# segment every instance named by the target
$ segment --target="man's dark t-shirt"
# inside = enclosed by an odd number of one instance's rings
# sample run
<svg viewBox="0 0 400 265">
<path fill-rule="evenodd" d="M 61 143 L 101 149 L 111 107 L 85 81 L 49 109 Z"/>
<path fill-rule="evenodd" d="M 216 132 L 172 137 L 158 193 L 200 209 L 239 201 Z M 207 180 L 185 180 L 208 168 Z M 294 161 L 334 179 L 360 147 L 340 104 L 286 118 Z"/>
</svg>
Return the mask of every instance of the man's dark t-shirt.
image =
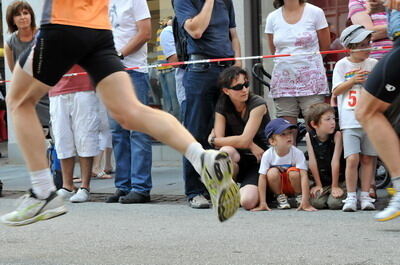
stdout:
<svg viewBox="0 0 400 265">
<path fill-rule="evenodd" d="M 188 34 L 188 38 L 187 51 L 189 55 L 194 54 L 199 54 L 213 58 L 223 58 L 234 57 L 234 53 L 230 36 L 230 28 L 236 28 L 234 8 L 231 0 L 226 1 L 226 5 L 224 0 L 215 0 L 211 18 L 208 28 L 205 31 L 200 39 L 194 39 Z M 178 23 L 180 27 L 184 28 L 184 24 L 187 20 L 192 18 L 199 14 L 204 4 L 205 0 L 174 0 L 174 8 Z"/>
</svg>

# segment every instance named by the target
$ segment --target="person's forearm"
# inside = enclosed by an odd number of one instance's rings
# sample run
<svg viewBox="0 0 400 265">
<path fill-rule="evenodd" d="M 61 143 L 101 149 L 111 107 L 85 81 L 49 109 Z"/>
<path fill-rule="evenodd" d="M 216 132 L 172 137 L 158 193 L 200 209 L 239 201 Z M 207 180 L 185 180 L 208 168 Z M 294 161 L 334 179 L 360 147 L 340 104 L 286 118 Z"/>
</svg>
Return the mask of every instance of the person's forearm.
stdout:
<svg viewBox="0 0 400 265">
<path fill-rule="evenodd" d="M 232 37 L 232 47 L 234 51 L 234 57 L 236 58 L 241 57 L 241 49 L 240 42 L 237 36 L 236 35 L 233 39 Z M 242 62 L 239 60 L 238 59 L 235 63 L 235 65 L 240 67 L 242 66 Z"/>
<path fill-rule="evenodd" d="M 322 184 L 320 178 L 319 172 L 317 167 L 318 166 L 312 163 L 309 164 L 309 169 L 310 169 L 314 179 L 316 186 L 322 186 Z"/>
<path fill-rule="evenodd" d="M 140 32 L 132 38 L 120 51 L 125 57 L 130 55 L 136 52 L 143 47 L 143 45 L 147 43 L 151 38 L 151 34 L 145 33 L 146 32 L 140 33 Z"/>
<path fill-rule="evenodd" d="M 231 146 L 236 148 L 245 149 L 249 149 L 251 144 L 253 143 L 252 140 L 253 139 L 246 139 L 248 138 L 241 135 L 237 135 L 239 136 L 218 137 L 217 136 L 214 140 L 214 145 L 219 147 L 226 146 Z"/>
<path fill-rule="evenodd" d="M 369 30 L 373 30 L 372 36 L 371 40 L 374 41 L 382 39 L 384 39 L 388 38 L 387 27 L 386 25 L 378 25 L 380 26 L 375 26 L 371 29 Z"/>
<path fill-rule="evenodd" d="M 259 176 L 258 187 L 260 202 L 260 204 L 264 204 L 266 203 L 266 199 L 267 181 L 267 176 L 262 174 L 260 175 Z"/>
<path fill-rule="evenodd" d="M 332 93 L 334 96 L 338 96 L 345 93 L 346 92 L 351 89 L 354 85 L 354 81 L 351 79 L 350 79 L 346 81 L 337 86 L 332 92 Z"/>
<path fill-rule="evenodd" d="M 340 164 L 336 163 L 332 163 L 331 165 L 332 173 L 332 187 L 339 187 L 339 178 Z"/>
<path fill-rule="evenodd" d="M 195 39 L 200 39 L 208 27 L 210 22 L 214 5 L 214 0 L 206 0 L 204 4 L 202 9 L 199 14 L 192 18 L 187 20 L 184 25 L 185 30 Z"/>
<path fill-rule="evenodd" d="M 309 184 L 307 172 L 306 170 L 300 170 L 301 179 L 301 183 L 302 195 L 304 201 L 309 201 L 310 193 L 309 188 Z"/>
</svg>

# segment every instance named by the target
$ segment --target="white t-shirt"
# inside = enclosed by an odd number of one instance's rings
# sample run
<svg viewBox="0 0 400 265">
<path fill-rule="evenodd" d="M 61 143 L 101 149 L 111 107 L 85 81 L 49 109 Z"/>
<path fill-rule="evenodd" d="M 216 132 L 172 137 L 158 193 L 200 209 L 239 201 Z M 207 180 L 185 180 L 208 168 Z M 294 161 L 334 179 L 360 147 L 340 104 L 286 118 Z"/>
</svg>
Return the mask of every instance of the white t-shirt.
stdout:
<svg viewBox="0 0 400 265">
<path fill-rule="evenodd" d="M 323 63 L 322 56 L 318 55 L 300 55 L 289 57 L 275 58 L 271 82 L 271 94 L 273 98 L 288 97 L 294 97 L 329 94 L 329 90 L 327 80 Z M 286 54 L 315 52 L 319 51 L 319 40 L 317 35 L 317 31 L 328 27 L 324 12 L 320 8 L 306 2 L 302 18 L 295 24 L 288 24 L 283 16 L 282 7 L 270 13 L 267 18 L 265 33 L 269 34 L 273 34 L 273 41 L 276 48 L 276 54 Z"/>
<path fill-rule="evenodd" d="M 360 97 L 361 89 L 363 88 L 363 84 L 355 84 L 351 89 L 337 97 L 339 116 L 339 124 L 341 129 L 360 128 L 362 127 L 360 123 L 356 120 L 354 111 Z M 332 90 L 334 90 L 337 86 L 353 77 L 355 73 L 355 71 L 361 69 L 370 73 L 378 61 L 372 58 L 369 58 L 364 61 L 360 63 L 354 63 L 349 60 L 347 56 L 337 62 L 334 69 L 333 74 L 333 81 Z"/>
<path fill-rule="evenodd" d="M 291 167 L 295 167 L 299 169 L 307 170 L 306 160 L 304 155 L 302 151 L 297 148 L 292 146 L 288 154 L 282 157 L 277 154 L 274 147 L 272 147 L 265 152 L 262 157 L 260 165 L 259 174 L 266 175 L 269 169 L 275 167 L 281 168 L 286 170 Z"/>
<path fill-rule="evenodd" d="M 138 32 L 136 22 L 145 19 L 150 18 L 150 12 L 146 0 L 110 0 L 110 8 L 109 12 L 112 26 L 115 45 L 117 51 L 121 50 Z M 136 52 L 125 57 L 122 61 L 125 67 L 147 66 L 147 42 Z M 148 69 L 139 69 L 134 71 L 148 73 Z"/>
</svg>

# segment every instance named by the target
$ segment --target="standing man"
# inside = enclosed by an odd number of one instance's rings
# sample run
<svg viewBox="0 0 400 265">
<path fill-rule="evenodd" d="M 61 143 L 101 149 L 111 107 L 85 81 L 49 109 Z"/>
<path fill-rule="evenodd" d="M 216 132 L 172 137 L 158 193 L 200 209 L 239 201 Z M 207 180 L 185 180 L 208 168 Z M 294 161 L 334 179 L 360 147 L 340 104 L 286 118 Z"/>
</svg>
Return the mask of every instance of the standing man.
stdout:
<svg viewBox="0 0 400 265">
<path fill-rule="evenodd" d="M 144 203 L 150 201 L 150 193 L 152 186 L 151 174 L 152 156 L 152 151 L 151 140 L 149 136 L 143 133 L 124 129 L 119 123 L 111 118 L 110 123 L 112 131 L 112 137 L 116 166 L 116 172 L 115 185 L 117 189 L 115 194 L 107 198 L 106 202 L 111 203 L 117 202 L 124 203 Z M 151 25 L 150 14 L 146 0 L 111 0 L 110 5 L 110 15 L 112 26 L 114 40 L 116 49 L 123 65 L 128 68 L 147 65 L 147 43 L 151 38 Z M 150 89 L 149 78 L 147 69 L 127 70 L 133 83 L 137 97 L 143 104 L 148 105 L 148 97 Z"/>
<path fill-rule="evenodd" d="M 174 0 L 174 7 L 179 27 L 184 30 L 187 37 L 187 49 L 190 60 L 198 60 L 212 58 L 219 58 L 240 57 L 240 45 L 236 30 L 235 15 L 232 0 Z M 186 108 L 184 116 L 184 125 L 203 146 L 208 146 L 207 139 L 213 125 L 213 118 L 214 110 L 220 91 L 217 85 L 217 80 L 220 73 L 227 67 L 231 66 L 233 63 L 230 61 L 226 62 L 194 64 L 188 65 L 183 80 L 183 84 L 186 94 Z M 197 173 L 188 160 L 184 158 L 184 168 L 185 192 L 189 201 L 189 205 L 193 208 L 206 208 L 210 207 L 208 200 L 204 197 L 206 190 L 204 186 L 201 182 Z M 241 66 L 240 61 L 235 64 Z"/>
</svg>

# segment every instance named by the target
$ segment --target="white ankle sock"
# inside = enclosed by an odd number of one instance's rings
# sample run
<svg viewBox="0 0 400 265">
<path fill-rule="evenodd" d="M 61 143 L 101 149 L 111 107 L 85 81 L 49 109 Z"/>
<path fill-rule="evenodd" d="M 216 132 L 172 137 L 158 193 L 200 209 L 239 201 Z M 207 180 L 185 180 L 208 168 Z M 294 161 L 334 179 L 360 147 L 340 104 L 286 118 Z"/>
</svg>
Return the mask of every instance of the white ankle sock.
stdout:
<svg viewBox="0 0 400 265">
<path fill-rule="evenodd" d="M 397 190 L 395 191 L 400 191 L 400 176 L 398 177 L 394 177 L 391 179 L 393 184 L 393 187 Z"/>
<path fill-rule="evenodd" d="M 348 198 L 356 198 L 357 197 L 357 193 L 355 192 L 348 192 L 347 195 Z"/>
<path fill-rule="evenodd" d="M 31 181 L 32 185 L 32 189 L 34 193 L 37 197 L 39 199 L 45 199 L 49 196 L 51 192 L 56 190 L 51 172 L 49 168 L 47 168 L 42 170 L 31 172 L 30 173 Z"/>
<path fill-rule="evenodd" d="M 369 194 L 369 192 L 361 192 L 360 194 L 360 198 L 370 197 Z"/>
<path fill-rule="evenodd" d="M 205 152 L 205 151 L 200 143 L 196 142 L 194 142 L 190 144 L 185 153 L 185 157 L 190 161 L 196 171 L 200 174 L 201 170 L 201 160 L 200 158 L 203 152 Z"/>
</svg>

